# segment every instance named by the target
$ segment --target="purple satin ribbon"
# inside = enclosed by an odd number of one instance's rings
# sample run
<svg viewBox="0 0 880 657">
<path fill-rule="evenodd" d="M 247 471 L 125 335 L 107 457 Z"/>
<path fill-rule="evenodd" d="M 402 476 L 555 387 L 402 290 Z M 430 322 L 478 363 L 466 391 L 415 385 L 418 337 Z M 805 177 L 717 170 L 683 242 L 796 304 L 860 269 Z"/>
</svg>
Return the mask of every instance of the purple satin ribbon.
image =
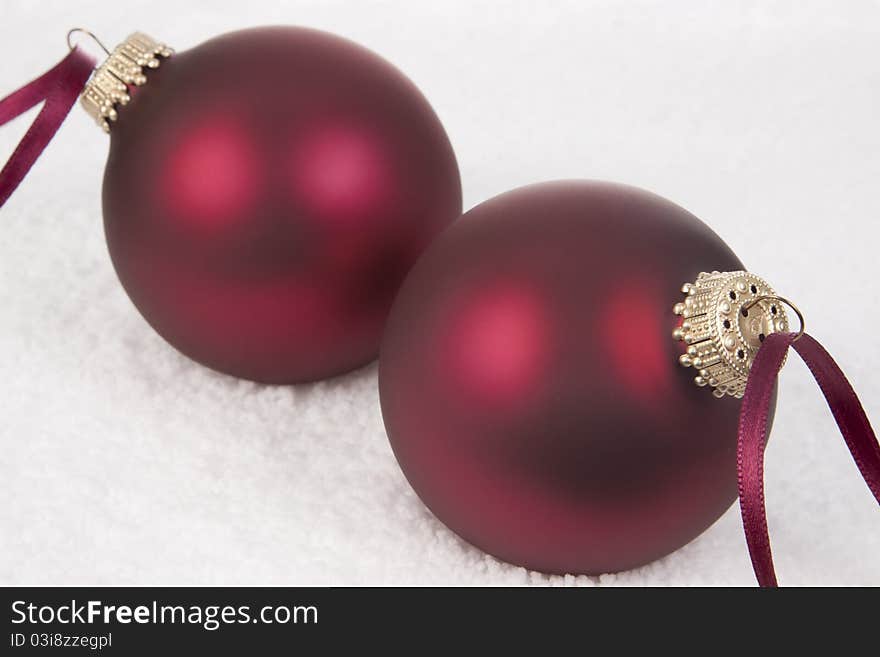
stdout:
<svg viewBox="0 0 880 657">
<path fill-rule="evenodd" d="M 815 339 L 805 334 L 795 341 L 796 333 L 776 333 L 768 336 L 759 349 L 751 368 L 740 414 L 738 441 L 738 478 L 740 503 L 745 534 L 753 566 L 759 585 L 763 587 L 778 587 L 772 556 L 765 509 L 763 469 L 770 401 L 784 357 L 791 345 L 805 362 L 819 385 L 859 470 L 875 498 L 880 504 L 880 446 L 864 411 L 853 389 L 843 373 L 829 354 Z"/>
<path fill-rule="evenodd" d="M 94 68 L 95 61 L 76 47 L 61 62 L 39 77 L 0 101 L 0 127 L 45 100 L 45 104 L 3 168 L 0 172 L 0 207 L 2 207 L 25 176 L 59 128 L 87 82 Z"/>
</svg>

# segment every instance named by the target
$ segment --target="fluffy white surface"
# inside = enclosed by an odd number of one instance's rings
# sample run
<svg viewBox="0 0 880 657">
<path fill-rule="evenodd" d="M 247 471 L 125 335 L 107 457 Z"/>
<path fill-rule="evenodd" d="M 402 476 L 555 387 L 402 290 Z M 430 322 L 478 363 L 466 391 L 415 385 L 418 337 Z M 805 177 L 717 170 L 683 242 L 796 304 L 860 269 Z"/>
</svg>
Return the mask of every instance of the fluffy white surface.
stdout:
<svg viewBox="0 0 880 657">
<path fill-rule="evenodd" d="M 252 25 L 294 22 L 340 33 L 380 52 L 412 77 L 434 104 L 459 155 L 467 207 L 520 184 L 567 176 L 619 180 L 659 192 L 703 218 L 757 271 L 805 308 L 810 330 L 840 360 L 871 415 L 880 421 L 877 260 L 880 164 L 880 5 L 875 2 L 542 2 L 406 1 L 223 2 L 3 0 L 0 95 L 46 69 L 63 54 L 66 29 L 85 24 L 112 44 L 138 28 L 183 49 L 221 32 Z M 114 276 L 103 241 L 99 197 L 107 140 L 78 108 L 0 217 L 0 582 L 38 584 L 504 584 L 753 585 L 737 506 L 695 542 L 644 569 L 596 578 L 549 577 L 499 562 L 457 539 L 424 509 L 400 472 L 383 434 L 374 366 L 329 382 L 297 387 L 264 387 L 219 375 L 191 363 L 165 344 L 136 313 Z M 804 365 L 794 356 L 784 370 L 776 427 L 767 454 L 767 504 L 778 573 L 783 584 L 880 584 L 880 515 Z M 27 125 L 23 119 L 0 130 L 0 156 L 5 160 Z"/>
</svg>

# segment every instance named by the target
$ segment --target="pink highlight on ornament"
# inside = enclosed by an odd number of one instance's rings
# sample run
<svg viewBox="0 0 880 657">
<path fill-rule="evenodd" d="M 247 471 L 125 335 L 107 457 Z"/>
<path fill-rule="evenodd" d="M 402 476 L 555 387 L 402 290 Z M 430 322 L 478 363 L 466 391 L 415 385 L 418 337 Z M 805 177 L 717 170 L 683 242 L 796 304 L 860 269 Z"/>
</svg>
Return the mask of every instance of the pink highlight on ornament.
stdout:
<svg viewBox="0 0 880 657">
<path fill-rule="evenodd" d="M 260 162 L 252 136 L 242 121 L 227 116 L 205 119 L 179 137 L 179 142 L 174 148 L 162 178 L 165 205 L 175 216 L 184 217 L 193 223 L 208 227 L 226 224 L 246 215 L 248 210 L 255 204 L 259 194 Z"/>
<path fill-rule="evenodd" d="M 608 290 L 611 296 L 603 312 L 597 314 L 604 324 L 603 339 L 613 365 L 609 372 L 615 376 L 638 397 L 647 402 L 652 402 L 665 394 L 661 389 L 674 369 L 675 361 L 670 355 L 669 322 L 663 320 L 672 316 L 658 300 L 665 298 L 650 282 L 643 280 L 629 280 L 613 286 Z"/>
<path fill-rule="evenodd" d="M 323 217 L 342 222 L 363 217 L 381 207 L 391 193 L 393 181 L 387 157 L 379 140 L 366 130 L 345 126 L 332 126 L 318 131 L 302 140 L 297 140 L 292 163 L 292 177 L 295 193 L 307 203 L 311 209 Z"/>
<path fill-rule="evenodd" d="M 477 395 L 486 402 L 507 404 L 521 401 L 535 390 L 539 384 L 548 359 L 550 330 L 545 306 L 538 292 L 522 285 L 506 284 L 482 292 L 468 301 L 463 309 L 452 309 L 455 315 L 445 351 L 450 360 L 452 373 L 464 390 Z"/>
</svg>

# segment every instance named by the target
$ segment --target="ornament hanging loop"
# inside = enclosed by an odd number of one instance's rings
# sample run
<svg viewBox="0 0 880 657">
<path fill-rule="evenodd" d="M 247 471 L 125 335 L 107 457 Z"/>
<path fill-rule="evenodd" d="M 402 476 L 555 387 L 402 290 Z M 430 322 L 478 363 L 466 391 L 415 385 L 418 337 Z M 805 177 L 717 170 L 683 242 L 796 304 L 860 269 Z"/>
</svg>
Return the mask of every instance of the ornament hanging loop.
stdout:
<svg viewBox="0 0 880 657">
<path fill-rule="evenodd" d="M 66 39 L 68 47 L 72 51 L 76 46 L 73 41 L 72 37 L 78 33 L 84 34 L 90 38 L 109 56 L 111 52 L 97 36 L 92 32 L 84 28 L 76 27 L 68 31 Z"/>
<path fill-rule="evenodd" d="M 792 342 L 796 341 L 804 335 L 805 331 L 805 321 L 802 313 L 798 307 L 791 301 L 784 297 L 776 295 L 761 295 L 743 305 L 741 311 L 744 316 L 748 316 L 748 311 L 755 305 L 761 301 L 767 300 L 780 302 L 785 304 L 794 311 L 798 318 L 800 325 L 797 333 Z"/>
</svg>

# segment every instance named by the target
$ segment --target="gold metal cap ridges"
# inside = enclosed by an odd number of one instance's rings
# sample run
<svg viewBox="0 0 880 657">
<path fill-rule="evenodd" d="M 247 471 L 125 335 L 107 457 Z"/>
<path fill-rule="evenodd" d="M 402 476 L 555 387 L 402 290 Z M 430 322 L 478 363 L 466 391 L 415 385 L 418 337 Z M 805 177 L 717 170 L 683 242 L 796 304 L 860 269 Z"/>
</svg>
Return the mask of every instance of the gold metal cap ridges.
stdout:
<svg viewBox="0 0 880 657">
<path fill-rule="evenodd" d="M 111 52 L 107 59 L 95 72 L 87 84 L 81 96 L 81 104 L 88 113 L 106 133 L 110 132 L 111 124 L 117 120 L 119 108 L 127 104 L 131 99 L 128 91 L 129 85 L 141 86 L 147 83 L 147 72 L 160 66 L 162 60 L 171 56 L 174 51 L 165 45 L 140 32 L 135 32 Z"/>
<path fill-rule="evenodd" d="M 710 387 L 714 396 L 720 398 L 729 395 L 739 399 L 743 396 L 751 366 L 763 340 L 772 333 L 788 331 L 789 324 L 783 305 L 771 287 L 764 279 L 745 271 L 702 273 L 693 282 L 685 283 L 681 289 L 685 299 L 673 306 L 673 312 L 683 318 L 673 332 L 673 338 L 686 343 L 686 351 L 678 359 L 682 366 L 694 368 L 697 372 L 694 381 L 697 385 Z"/>
</svg>

